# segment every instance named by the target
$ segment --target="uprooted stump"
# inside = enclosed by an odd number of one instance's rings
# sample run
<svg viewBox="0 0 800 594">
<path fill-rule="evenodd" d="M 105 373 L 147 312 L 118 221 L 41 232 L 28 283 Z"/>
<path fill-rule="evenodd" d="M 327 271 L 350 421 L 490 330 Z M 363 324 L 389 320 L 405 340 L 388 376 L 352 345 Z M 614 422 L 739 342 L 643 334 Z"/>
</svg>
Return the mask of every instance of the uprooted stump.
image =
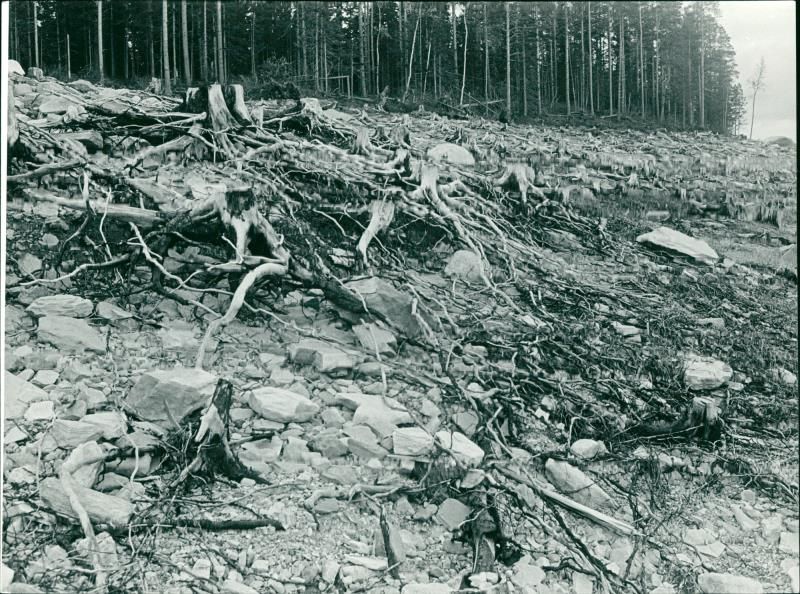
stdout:
<svg viewBox="0 0 800 594">
<path fill-rule="evenodd" d="M 191 475 L 206 474 L 212 477 L 219 474 L 237 482 L 244 478 L 249 478 L 259 483 L 268 484 L 268 480 L 257 472 L 245 466 L 232 451 L 228 442 L 230 414 L 233 389 L 231 383 L 224 379 L 219 379 L 211 402 L 201 418 L 200 424 L 193 441 L 197 445 L 190 448 L 195 451 L 195 457 L 173 482 L 172 487 L 180 485 Z"/>
</svg>

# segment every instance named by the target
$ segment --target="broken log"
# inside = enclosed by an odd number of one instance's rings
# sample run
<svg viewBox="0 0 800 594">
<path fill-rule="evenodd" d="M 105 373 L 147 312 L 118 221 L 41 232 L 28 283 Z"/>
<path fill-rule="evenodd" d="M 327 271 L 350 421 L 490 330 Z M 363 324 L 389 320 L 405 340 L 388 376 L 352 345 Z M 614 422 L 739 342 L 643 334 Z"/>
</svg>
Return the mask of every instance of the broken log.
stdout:
<svg viewBox="0 0 800 594">
<path fill-rule="evenodd" d="M 73 488 L 83 507 L 86 511 L 92 523 L 107 525 L 119 529 L 126 528 L 133 513 L 133 506 L 129 501 L 80 486 L 74 484 Z M 74 510 L 68 494 L 64 491 L 60 479 L 53 477 L 48 477 L 41 481 L 40 488 L 40 497 L 47 507 L 59 514 L 78 520 L 78 515 Z"/>
</svg>

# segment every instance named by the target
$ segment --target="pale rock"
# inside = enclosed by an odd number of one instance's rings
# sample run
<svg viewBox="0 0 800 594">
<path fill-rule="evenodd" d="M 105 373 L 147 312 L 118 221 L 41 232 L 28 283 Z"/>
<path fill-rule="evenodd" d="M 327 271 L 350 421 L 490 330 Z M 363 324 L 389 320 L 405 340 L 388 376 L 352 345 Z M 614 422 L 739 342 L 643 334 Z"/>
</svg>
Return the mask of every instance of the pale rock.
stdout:
<svg viewBox="0 0 800 594">
<path fill-rule="evenodd" d="M 454 414 L 452 418 L 454 423 L 467 435 L 473 435 L 477 430 L 480 420 L 477 414 L 471 410 L 469 411 L 463 411 Z"/>
<path fill-rule="evenodd" d="M 337 428 L 342 427 L 346 421 L 342 414 L 337 408 L 329 407 L 322 411 L 320 417 L 325 425 Z"/>
<path fill-rule="evenodd" d="M 763 586 L 756 580 L 746 577 L 729 574 L 713 573 L 703 573 L 698 578 L 699 591 L 705 594 L 763 594 Z"/>
<path fill-rule="evenodd" d="M 719 558 L 724 552 L 726 548 L 724 544 L 719 541 L 715 541 L 705 545 L 701 545 L 696 547 L 698 552 L 706 556 L 714 558 Z"/>
<path fill-rule="evenodd" d="M 361 459 L 367 460 L 376 459 L 383 459 L 389 452 L 375 441 L 364 441 L 353 437 L 348 438 L 348 447 L 351 453 Z"/>
<path fill-rule="evenodd" d="M 320 407 L 306 397 L 289 390 L 268 386 L 254 390 L 250 395 L 248 403 L 251 408 L 262 417 L 268 420 L 284 423 L 299 422 L 307 422 L 318 413 Z"/>
<path fill-rule="evenodd" d="M 357 362 L 356 358 L 352 355 L 321 340 L 310 338 L 306 338 L 297 343 L 289 346 L 289 359 L 296 364 L 303 365 L 312 365 L 322 373 L 328 373 L 352 369 Z"/>
<path fill-rule="evenodd" d="M 727 383 L 733 377 L 733 371 L 729 365 L 713 358 L 694 355 L 686 357 L 684 373 L 684 381 L 687 387 L 692 390 L 713 390 Z"/>
<path fill-rule="evenodd" d="M 54 402 L 49 400 L 45 401 L 39 401 L 31 403 L 25 413 L 24 418 L 30 422 L 50 420 L 55 416 L 54 406 Z"/>
<path fill-rule="evenodd" d="M 90 316 L 94 308 L 92 302 L 87 299 L 72 295 L 66 294 L 43 296 L 36 299 L 26 308 L 27 312 L 38 318 L 46 316 L 63 316 L 71 318 L 84 318 Z"/>
<path fill-rule="evenodd" d="M 323 514 L 328 514 L 337 513 L 340 508 L 340 504 L 338 500 L 331 498 L 326 497 L 322 497 L 315 502 L 313 508 L 316 513 Z"/>
<path fill-rule="evenodd" d="M 385 558 L 374 557 L 359 555 L 346 555 L 344 561 L 349 564 L 356 565 L 367 568 L 371 571 L 383 571 L 388 568 L 388 564 Z"/>
<path fill-rule="evenodd" d="M 220 590 L 220 594 L 259 594 L 259 591 L 247 585 L 240 581 L 235 581 L 229 578 L 224 581 Z"/>
<path fill-rule="evenodd" d="M 25 76 L 25 71 L 17 60 L 9 59 L 7 61 L 7 73 L 9 76 L 13 74 L 21 76 Z M 3 576 L 5 577 L 7 570 L 12 577 L 8 579 L 8 583 L 11 583 L 13 577 L 13 572 L 3 564 L 2 567 Z M 0 578 L 0 582 L 3 586 L 7 586 L 5 579 Z M 0 587 L 0 591 L 6 591 L 7 587 Z"/>
<path fill-rule="evenodd" d="M 51 428 L 50 433 L 60 448 L 69 449 L 77 447 L 84 443 L 90 442 L 102 438 L 102 428 L 94 424 L 81 421 L 75 421 L 60 419 L 56 419 Z"/>
<path fill-rule="evenodd" d="M 638 336 L 641 331 L 638 327 L 624 324 L 615 321 L 610 324 L 618 335 L 626 337 Z"/>
<path fill-rule="evenodd" d="M 713 265 L 719 258 L 718 254 L 704 241 L 689 236 L 670 228 L 662 226 L 648 233 L 643 234 L 636 238 L 637 242 L 647 244 L 686 256 L 698 262 L 708 265 Z"/>
<path fill-rule="evenodd" d="M 270 383 L 279 386 L 290 386 L 294 382 L 296 378 L 294 374 L 291 370 L 281 367 L 272 370 L 269 376 Z"/>
<path fill-rule="evenodd" d="M 440 504 L 435 515 L 439 520 L 448 530 L 453 531 L 466 521 L 470 514 L 472 509 L 455 498 L 449 498 Z"/>
<path fill-rule="evenodd" d="M 545 465 L 545 470 L 548 480 L 560 491 L 575 501 L 596 509 L 614 510 L 616 506 L 610 496 L 600 487 L 579 469 L 566 462 L 548 459 Z"/>
<path fill-rule="evenodd" d="M 405 427 L 396 429 L 392 434 L 393 450 L 395 455 L 414 456 L 423 456 L 431 452 L 434 447 L 434 442 L 433 437 L 420 427 Z"/>
<path fill-rule="evenodd" d="M 211 579 L 211 570 L 212 568 L 210 560 L 206 558 L 199 558 L 193 565 L 191 572 L 196 577 L 207 580 Z"/>
<path fill-rule="evenodd" d="M 334 583 L 338 575 L 341 568 L 341 564 L 336 561 L 331 559 L 327 559 L 323 564 L 322 573 L 322 578 L 326 583 L 330 584 Z"/>
<path fill-rule="evenodd" d="M 574 594 L 593 594 L 594 586 L 594 580 L 586 574 L 576 571 L 572 571 L 572 583 Z"/>
<path fill-rule="evenodd" d="M 519 562 L 514 565 L 515 572 L 511 579 L 513 583 L 524 591 L 535 588 L 545 579 L 546 574 L 540 567 L 526 563 Z"/>
<path fill-rule="evenodd" d="M 261 473 L 269 472 L 268 464 L 277 461 L 281 454 L 283 446 L 283 440 L 274 435 L 270 440 L 264 439 L 244 443 L 240 448 L 238 454 L 241 461 L 246 465 Z"/>
<path fill-rule="evenodd" d="M 306 441 L 294 436 L 287 436 L 284 445 L 282 455 L 283 459 L 290 462 L 305 462 L 309 452 Z"/>
<path fill-rule="evenodd" d="M 372 356 L 377 352 L 382 355 L 394 355 L 397 347 L 397 340 L 393 333 L 373 323 L 368 323 L 355 326 L 352 328 L 359 342 L 368 355 Z"/>
<path fill-rule="evenodd" d="M 88 488 L 93 488 L 103 467 L 105 451 L 96 441 L 89 441 L 78 446 L 71 452 L 64 462 L 64 464 L 71 464 L 71 468 L 77 468 L 71 474 L 78 485 Z"/>
<path fill-rule="evenodd" d="M 24 275 L 33 275 L 42 269 L 42 261 L 34 255 L 26 252 L 18 261 L 18 265 L 20 272 Z"/>
<path fill-rule="evenodd" d="M 684 543 L 691 546 L 701 546 L 712 542 L 715 540 L 715 536 L 706 529 L 696 529 L 693 528 L 684 530 L 683 539 Z"/>
<path fill-rule="evenodd" d="M 408 583 L 401 589 L 401 594 L 451 594 L 455 591 L 451 587 L 446 584 L 440 583 Z"/>
<path fill-rule="evenodd" d="M 216 376 L 201 369 L 177 367 L 172 369 L 148 371 L 141 376 L 126 397 L 126 403 L 141 419 L 172 428 L 174 422 L 181 424 L 186 417 L 207 405 L 213 395 L 217 381 Z"/>
<path fill-rule="evenodd" d="M 67 113 L 72 108 L 75 112 L 75 116 L 86 112 L 85 108 L 66 97 L 51 95 L 45 95 L 39 101 L 38 111 L 41 118 L 50 114 L 55 114 L 59 115 Z"/>
<path fill-rule="evenodd" d="M 31 378 L 31 383 L 40 387 L 43 387 L 55 384 L 58 380 L 59 376 L 58 372 L 54 370 L 40 370 Z"/>
<path fill-rule="evenodd" d="M 457 144 L 445 142 L 430 148 L 427 152 L 428 158 L 434 161 L 441 161 L 457 165 L 466 166 L 471 166 L 475 164 L 475 160 L 472 154 L 465 148 Z"/>
<path fill-rule="evenodd" d="M 453 431 L 442 430 L 435 434 L 436 440 L 445 448 L 449 450 L 459 462 L 469 467 L 478 467 L 482 461 L 484 456 L 484 452 L 481 448 L 462 433 Z"/>
<path fill-rule="evenodd" d="M 781 569 L 789 576 L 791 584 L 791 590 L 793 594 L 800 594 L 800 565 L 797 558 L 784 559 L 781 563 Z"/>
<path fill-rule="evenodd" d="M 570 450 L 572 454 L 581 459 L 591 459 L 597 456 L 597 455 L 607 453 L 606 445 L 603 442 L 590 439 L 579 439 L 570 446 Z"/>
<path fill-rule="evenodd" d="M 399 424 L 414 422 L 407 411 L 392 408 L 378 396 L 374 396 L 372 400 L 366 401 L 357 408 L 353 416 L 352 422 L 356 424 L 368 426 L 377 434 L 379 438 L 383 438 L 393 434 Z"/>
<path fill-rule="evenodd" d="M 780 383 L 784 384 L 788 386 L 793 386 L 797 384 L 797 376 L 790 371 L 784 368 L 778 368 L 771 370 L 771 375 L 774 380 Z"/>
<path fill-rule="evenodd" d="M 106 350 L 106 342 L 103 336 L 83 319 L 52 315 L 39 318 L 37 333 L 39 339 L 50 344 L 62 351 L 81 353 L 88 351 L 104 354 Z"/>
<path fill-rule="evenodd" d="M 343 485 L 352 485 L 357 483 L 359 478 L 355 468 L 349 465 L 337 465 L 331 465 L 324 469 L 320 474 L 321 477 L 327 480 Z"/>
<path fill-rule="evenodd" d="M 758 523 L 752 519 L 742 510 L 740 506 L 736 505 L 732 505 L 732 511 L 737 522 L 742 530 L 749 532 L 754 531 L 758 528 Z"/>
<path fill-rule="evenodd" d="M 474 283 L 478 283 L 482 282 L 484 271 L 484 265 L 480 256 L 474 252 L 469 250 L 458 250 L 450 256 L 444 271 L 445 275 L 458 278 L 467 282 Z"/>
<path fill-rule="evenodd" d="M 412 314 L 412 297 L 398 290 L 389 282 L 378 277 L 369 277 L 345 283 L 345 287 L 356 294 L 366 305 L 367 310 L 354 312 L 363 315 L 376 315 L 384 319 L 388 319 L 394 327 L 400 330 L 410 338 L 414 338 L 424 332 L 417 319 Z M 433 321 L 422 306 L 418 303 L 417 312 L 431 326 Z"/>
<path fill-rule="evenodd" d="M 133 318 L 135 315 L 109 301 L 100 301 L 96 307 L 96 313 L 98 317 L 113 322 Z"/>
<path fill-rule="evenodd" d="M 92 424 L 100 430 L 103 438 L 110 441 L 121 437 L 127 433 L 128 424 L 127 419 L 124 414 L 113 411 L 104 411 L 86 415 L 81 420 L 81 422 Z"/>
<path fill-rule="evenodd" d="M 324 458 L 333 459 L 345 456 L 349 450 L 346 441 L 333 435 L 321 435 L 314 438 L 309 442 L 309 448 L 314 451 L 319 452 Z"/>
<path fill-rule="evenodd" d="M 697 324 L 702 327 L 708 327 L 713 328 L 720 329 L 725 327 L 725 319 L 716 317 L 712 317 L 710 318 L 702 318 L 697 320 Z"/>
<path fill-rule="evenodd" d="M 796 558 L 800 553 L 800 534 L 793 532 L 780 532 L 779 549 L 784 552 L 794 555 Z"/>
<path fill-rule="evenodd" d="M 28 435 L 18 427 L 15 425 L 13 426 L 9 426 L 5 433 L 3 440 L 5 444 L 16 443 L 28 439 Z"/>
<path fill-rule="evenodd" d="M 482 470 L 478 469 L 469 469 L 460 482 L 460 488 L 465 490 L 474 488 L 481 484 L 486 477 L 486 473 Z"/>
</svg>

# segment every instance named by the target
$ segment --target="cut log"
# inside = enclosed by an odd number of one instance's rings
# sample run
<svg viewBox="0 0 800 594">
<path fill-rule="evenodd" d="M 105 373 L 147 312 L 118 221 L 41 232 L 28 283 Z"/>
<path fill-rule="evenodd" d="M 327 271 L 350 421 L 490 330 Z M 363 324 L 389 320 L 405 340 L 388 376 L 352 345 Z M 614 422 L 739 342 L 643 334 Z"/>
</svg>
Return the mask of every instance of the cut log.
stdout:
<svg viewBox="0 0 800 594">
<path fill-rule="evenodd" d="M 88 515 L 92 523 L 105 524 L 117 529 L 125 528 L 129 523 L 133 510 L 133 506 L 129 501 L 80 486 L 74 486 L 74 491 Z M 78 516 L 73 509 L 68 494 L 64 491 L 60 480 L 54 477 L 49 477 L 42 480 L 40 487 L 40 497 L 46 506 L 57 513 L 77 520 Z"/>
</svg>

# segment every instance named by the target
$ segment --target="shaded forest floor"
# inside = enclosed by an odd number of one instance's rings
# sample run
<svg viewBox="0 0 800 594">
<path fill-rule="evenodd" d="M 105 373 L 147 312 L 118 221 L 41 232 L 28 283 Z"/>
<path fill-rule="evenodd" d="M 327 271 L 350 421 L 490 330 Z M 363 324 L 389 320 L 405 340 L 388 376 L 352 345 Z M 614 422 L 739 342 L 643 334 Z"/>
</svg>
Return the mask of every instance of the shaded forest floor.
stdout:
<svg viewBox="0 0 800 594">
<path fill-rule="evenodd" d="M 657 137 L 644 132 L 575 130 L 389 114 L 337 106 L 311 127 L 295 127 L 295 114 L 278 128 L 265 113 L 264 127 L 288 143 L 309 138 L 337 146 L 330 122 L 368 129 L 377 146 L 399 124 L 409 133 L 411 152 L 424 161 L 445 140 L 483 156 L 474 165 L 446 162 L 440 166 L 491 205 L 503 234 L 481 236 L 493 285 L 517 304 L 509 306 L 466 267 L 455 265 L 460 241 L 435 214 L 399 217 L 376 237 L 366 266 L 353 246 L 368 225 L 358 185 L 329 184 L 349 165 L 361 175 L 365 166 L 353 155 L 316 178 L 312 167 L 329 167 L 319 158 L 268 163 L 318 201 L 271 218 L 284 243 L 298 252 L 305 238 L 344 284 L 381 277 L 440 314 L 437 349 L 395 327 L 349 312 L 321 289 L 281 277 L 255 286 L 238 318 L 217 331 L 201 362 L 204 372 L 232 381 L 231 443 L 241 460 L 271 482 L 198 477 L 177 490 L 167 488 L 181 467 L 193 431 L 185 427 L 170 439 L 128 406 L 133 389 L 156 370 L 168 370 L 183 391 L 195 385 L 180 372 L 193 366 L 210 321 L 225 310 L 242 275 L 224 276 L 198 299 L 144 259 L 56 280 L 81 265 L 124 254 L 131 244 L 131 226 L 103 213 L 90 218 L 43 196 L 80 197 L 73 178 L 60 175 L 10 183 L 8 197 L 5 352 L 6 372 L 3 511 L 3 591 L 92 592 L 98 565 L 88 554 L 83 531 L 42 497 L 42 483 L 89 442 L 107 450 L 139 439 L 160 443 L 158 453 L 130 456 L 120 465 L 97 466 L 89 486 L 132 503 L 136 513 L 124 529 L 98 525 L 97 543 L 112 592 L 450 592 L 475 570 L 477 537 L 497 541 L 496 563 L 482 589 L 497 592 L 639 592 L 798 591 L 798 520 L 797 283 L 786 250 L 796 243 L 796 186 L 778 212 L 762 201 L 764 188 L 787 192 L 796 182 L 763 168 L 778 157 L 755 144 L 694 135 Z M 152 184 L 142 197 L 103 178 L 91 199 L 109 187 L 108 203 L 153 207 L 152 186 L 171 189 L 191 202 L 190 180 L 234 179 L 237 165 L 165 158 L 126 174 Z M 436 463 L 441 458 L 414 429 L 458 431 L 481 450 L 479 463 L 465 474 Z M 184 233 L 157 257 L 167 272 L 186 278 L 202 258 L 232 251 Z M 708 264 L 636 241 L 638 236 L 664 225 L 706 242 L 720 257 Z M 501 481 L 504 465 L 623 523 L 615 527 L 557 506 L 536 488 Z M 723 421 L 720 436 L 703 439 L 690 424 L 673 431 L 653 431 L 680 418 L 699 394 L 713 403 Z M 518 188 L 491 189 L 506 165 L 523 152 L 537 156 L 532 184 L 544 193 L 525 205 Z M 713 358 L 730 366 L 730 375 L 702 390 L 691 390 L 685 369 L 690 352 Z M 277 518 L 284 527 L 210 531 L 172 525 L 176 518 L 219 520 Z M 725 176 L 705 157 L 702 171 L 681 163 L 694 142 L 699 154 L 714 150 L 741 157 L 746 166 Z M 391 572 L 378 516 L 383 508 L 402 558 L 398 573 Z M 638 164 L 647 143 L 673 171 L 661 176 Z M 78 126 L 111 137 L 119 131 L 108 113 Z M 106 147 L 88 155 L 86 162 L 113 169 L 116 157 Z M 78 320 L 66 334 L 44 326 L 47 316 Z M 319 194 L 348 201 L 344 216 L 327 209 Z M 742 203 L 723 198 L 716 182 L 736 185 Z M 481 532 L 475 528 L 488 508 L 497 527 Z M 33 160 L 18 158 L 9 173 L 19 175 Z M 527 314 L 541 318 L 547 327 L 520 325 Z M 519 231 L 536 257 L 515 246 Z M 302 397 L 307 415 L 280 389 Z M 277 388 L 264 403 L 256 396 L 264 387 Z M 24 100 L 22 114 L 41 98 Z M 285 115 L 285 105 L 263 106 Z"/>
</svg>

